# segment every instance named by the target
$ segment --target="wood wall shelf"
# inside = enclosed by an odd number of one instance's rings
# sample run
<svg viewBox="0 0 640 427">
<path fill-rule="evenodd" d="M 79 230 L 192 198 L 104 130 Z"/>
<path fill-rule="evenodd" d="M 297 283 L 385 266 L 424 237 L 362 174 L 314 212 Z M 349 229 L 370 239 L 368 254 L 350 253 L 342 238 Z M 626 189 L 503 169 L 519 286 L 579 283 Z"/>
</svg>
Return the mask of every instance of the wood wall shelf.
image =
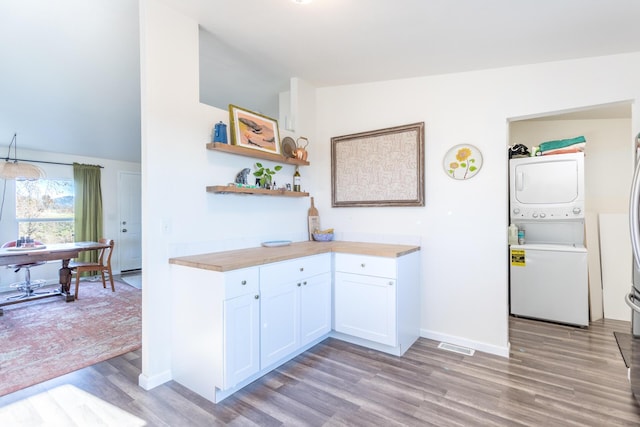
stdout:
<svg viewBox="0 0 640 427">
<path fill-rule="evenodd" d="M 206 147 L 208 150 L 219 151 L 243 156 L 250 157 L 284 163 L 294 165 L 307 166 L 310 162 L 292 158 L 287 158 L 280 154 L 271 153 L 239 146 L 221 143 L 217 143 L 207 143 Z"/>
<path fill-rule="evenodd" d="M 252 188 L 238 187 L 231 185 L 222 186 L 218 185 L 216 186 L 207 186 L 207 192 L 222 194 L 226 194 L 230 193 L 237 194 L 262 195 L 268 196 L 289 197 L 308 197 L 310 193 L 304 192 L 298 192 L 283 190 L 272 190 L 257 188 Z"/>
</svg>

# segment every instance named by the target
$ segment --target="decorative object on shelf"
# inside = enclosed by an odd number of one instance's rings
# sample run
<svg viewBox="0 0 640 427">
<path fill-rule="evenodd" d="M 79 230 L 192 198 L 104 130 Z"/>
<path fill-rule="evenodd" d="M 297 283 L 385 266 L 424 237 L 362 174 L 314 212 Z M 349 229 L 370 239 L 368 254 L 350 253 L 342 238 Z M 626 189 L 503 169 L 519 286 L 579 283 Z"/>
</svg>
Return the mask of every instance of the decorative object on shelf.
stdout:
<svg viewBox="0 0 640 427">
<path fill-rule="evenodd" d="M 313 238 L 313 240 L 318 241 L 332 241 L 334 238 L 334 230 L 332 227 L 331 229 L 321 230 L 317 230 L 312 234 Z"/>
<path fill-rule="evenodd" d="M 296 192 L 300 192 L 301 190 L 301 177 L 298 166 L 296 166 L 295 171 L 293 177 L 293 191 Z"/>
<path fill-rule="evenodd" d="M 39 167 L 29 163 L 21 162 L 19 164 L 19 159 L 17 157 L 17 133 L 14 134 L 8 149 L 8 153 L 5 159 L 5 163 L 0 164 L 0 178 L 7 180 L 12 179 L 17 179 L 36 180 L 44 177 L 45 175 L 43 170 Z M 14 158 L 10 157 L 12 145 L 14 150 Z"/>
<path fill-rule="evenodd" d="M 307 138 L 305 137 L 299 137 L 296 143 L 296 148 L 294 151 L 294 157 L 298 159 L 299 160 L 306 161 L 308 156 L 308 154 L 306 148 L 307 147 L 309 142 Z M 304 140 L 306 143 L 303 148 L 301 145 L 300 140 Z"/>
<path fill-rule="evenodd" d="M 280 154 L 280 143 L 278 125 L 276 120 L 268 117 L 230 104 L 229 108 L 231 128 L 231 138 L 232 144 L 261 151 Z"/>
<path fill-rule="evenodd" d="M 317 209 L 314 205 L 314 199 L 315 198 L 311 197 L 311 205 L 308 211 L 308 226 L 309 240 L 312 240 L 312 233 L 320 229 L 320 224 L 319 213 Z"/>
<path fill-rule="evenodd" d="M 248 168 L 244 168 L 237 174 L 235 179 L 235 183 L 247 185 L 248 183 L 248 179 L 247 179 L 249 172 L 250 174 L 250 169 Z"/>
<path fill-rule="evenodd" d="M 332 207 L 404 206 L 424 206 L 424 122 L 405 125 L 331 138 Z"/>
<path fill-rule="evenodd" d="M 297 147 L 295 141 L 290 137 L 284 137 L 281 142 L 281 152 L 284 157 L 290 158 L 294 158 L 296 157 L 294 153 Z"/>
<path fill-rule="evenodd" d="M 226 145 L 227 141 L 227 127 L 221 120 L 219 123 L 215 124 L 214 128 L 213 141 L 214 142 L 225 143 Z"/>
<path fill-rule="evenodd" d="M 261 187 L 266 188 L 271 188 L 275 174 L 282 169 L 282 165 L 276 165 L 273 170 L 267 167 L 264 167 L 261 163 L 257 162 L 255 164 L 256 170 L 253 174 L 258 180 Z"/>
<path fill-rule="evenodd" d="M 469 144 L 460 144 L 449 149 L 445 156 L 443 165 L 446 172 L 450 177 L 459 180 L 464 180 L 469 179 L 476 175 L 481 169 L 483 161 L 482 154 L 478 148 Z"/>
</svg>

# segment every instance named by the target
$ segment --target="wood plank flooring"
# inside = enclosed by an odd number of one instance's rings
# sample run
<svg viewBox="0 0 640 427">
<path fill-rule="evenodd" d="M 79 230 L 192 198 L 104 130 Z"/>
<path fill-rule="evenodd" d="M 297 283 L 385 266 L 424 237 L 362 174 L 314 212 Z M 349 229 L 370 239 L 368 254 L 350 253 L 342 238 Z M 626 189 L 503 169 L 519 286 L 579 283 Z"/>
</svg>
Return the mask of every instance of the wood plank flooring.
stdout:
<svg viewBox="0 0 640 427">
<path fill-rule="evenodd" d="M 473 357 L 437 349 L 438 342 L 420 338 L 402 359 L 332 339 L 328 339 L 217 405 L 202 398 L 175 382 L 169 382 L 147 392 L 137 385 L 140 368 L 140 352 L 136 351 L 0 398 L 0 426 L 74 425 L 189 426 L 234 425 L 239 426 L 562 426 L 640 426 L 640 408 L 631 394 L 624 362 L 618 351 L 613 331 L 629 332 L 629 323 L 609 320 L 592 323 L 588 330 L 524 319 L 510 318 L 511 355 L 509 359 L 478 352 Z"/>
</svg>

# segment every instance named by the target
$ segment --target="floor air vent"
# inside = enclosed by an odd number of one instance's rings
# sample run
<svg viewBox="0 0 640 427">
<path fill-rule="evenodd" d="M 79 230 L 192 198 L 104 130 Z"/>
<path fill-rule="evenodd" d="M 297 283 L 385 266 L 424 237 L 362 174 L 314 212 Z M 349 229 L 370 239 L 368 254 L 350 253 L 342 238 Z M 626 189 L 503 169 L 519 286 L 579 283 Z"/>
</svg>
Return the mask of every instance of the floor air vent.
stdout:
<svg viewBox="0 0 640 427">
<path fill-rule="evenodd" d="M 475 350 L 468 348 L 451 344 L 441 342 L 438 346 L 439 349 L 441 349 L 466 355 L 469 356 L 473 356 L 475 352 Z"/>
</svg>

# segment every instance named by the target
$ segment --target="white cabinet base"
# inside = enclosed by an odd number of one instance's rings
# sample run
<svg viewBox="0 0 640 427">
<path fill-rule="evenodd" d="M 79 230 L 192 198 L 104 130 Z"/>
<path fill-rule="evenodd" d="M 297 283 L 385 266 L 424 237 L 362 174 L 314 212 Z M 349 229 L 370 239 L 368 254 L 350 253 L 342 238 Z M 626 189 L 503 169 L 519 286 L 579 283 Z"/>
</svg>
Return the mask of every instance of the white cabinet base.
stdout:
<svg viewBox="0 0 640 427">
<path fill-rule="evenodd" d="M 331 335 L 327 334 L 300 348 L 293 353 L 262 369 L 258 372 L 250 377 L 239 383 L 234 387 L 224 390 L 216 388 L 213 396 L 202 396 L 215 403 L 218 403 L 225 399 L 254 381 L 255 381 L 273 370 L 279 366 L 285 363 L 304 352 L 308 350 L 312 347 L 321 342 Z"/>
<path fill-rule="evenodd" d="M 418 336 L 405 336 L 406 339 L 401 341 L 397 346 L 391 346 L 372 341 L 346 334 L 340 332 L 332 331 L 330 337 L 361 346 L 396 356 L 401 356 L 410 348 L 413 343 L 417 340 Z"/>
</svg>

